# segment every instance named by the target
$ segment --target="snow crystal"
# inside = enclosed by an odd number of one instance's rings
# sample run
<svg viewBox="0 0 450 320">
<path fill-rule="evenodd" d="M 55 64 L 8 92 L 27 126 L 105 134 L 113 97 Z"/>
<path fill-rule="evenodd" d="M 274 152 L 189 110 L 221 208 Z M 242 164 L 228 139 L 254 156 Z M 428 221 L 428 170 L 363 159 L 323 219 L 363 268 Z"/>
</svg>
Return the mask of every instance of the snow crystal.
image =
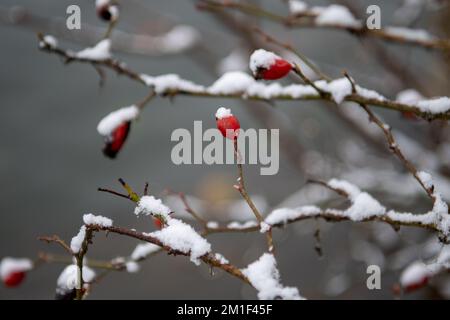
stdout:
<svg viewBox="0 0 450 320">
<path fill-rule="evenodd" d="M 207 223 L 207 228 L 211 229 L 215 229 L 219 227 L 219 226 L 218 222 L 214 221 L 210 221 L 208 222 Z"/>
<path fill-rule="evenodd" d="M 150 243 L 141 243 L 143 244 L 138 244 L 134 250 L 131 255 L 131 257 L 134 261 L 140 260 L 145 258 L 151 254 L 156 252 L 162 249 L 158 246 L 154 244 Z"/>
<path fill-rule="evenodd" d="M 327 184 L 332 188 L 335 189 L 343 190 L 344 191 L 348 194 L 350 198 L 354 198 L 360 194 L 361 190 L 356 186 L 345 180 L 344 180 L 333 179 L 329 180 Z"/>
<path fill-rule="evenodd" d="M 148 87 L 153 87 L 156 93 L 160 94 L 165 93 L 169 91 L 179 91 L 198 92 L 202 92 L 206 89 L 202 86 L 194 83 L 188 80 L 182 79 L 179 75 L 175 74 L 166 74 L 158 76 L 150 76 L 145 74 L 141 74 L 140 77 L 145 82 Z"/>
<path fill-rule="evenodd" d="M 69 290 L 77 288 L 78 279 L 78 275 L 79 269 L 77 265 L 73 264 L 67 266 L 60 275 L 57 280 L 57 284 L 58 288 L 65 289 L 69 289 Z M 85 283 L 89 283 L 93 281 L 95 277 L 95 272 L 90 268 L 86 266 L 83 266 L 82 273 L 83 280 Z"/>
<path fill-rule="evenodd" d="M 356 19 L 347 7 L 340 5 L 330 5 L 323 10 L 322 9 L 317 17 L 316 16 L 315 22 L 319 25 L 337 25 L 345 27 L 357 27 L 355 28 L 361 27 L 361 22 Z"/>
<path fill-rule="evenodd" d="M 132 273 L 137 273 L 140 269 L 140 268 L 139 264 L 134 261 L 130 261 L 125 264 L 125 265 L 127 272 Z"/>
<path fill-rule="evenodd" d="M 97 43 L 94 47 L 84 48 L 86 49 L 80 51 L 75 54 L 75 57 L 79 59 L 83 59 L 99 61 L 106 60 L 111 58 L 111 51 L 110 53 L 111 46 L 111 42 L 109 39 L 105 39 Z"/>
<path fill-rule="evenodd" d="M 289 11 L 291 14 L 296 15 L 301 14 L 306 12 L 308 8 L 308 6 L 305 2 L 297 0 L 290 0 L 289 3 Z"/>
<path fill-rule="evenodd" d="M 161 230 L 150 233 L 150 235 L 158 239 L 165 245 L 170 247 L 175 250 L 177 250 L 190 255 L 190 260 L 195 264 L 199 266 L 200 262 L 199 258 L 211 251 L 211 245 L 202 237 L 189 225 L 177 219 L 169 219 L 167 222 L 167 226 Z"/>
<path fill-rule="evenodd" d="M 30 259 L 24 258 L 18 258 L 6 257 L 1 260 L 0 265 L 0 278 L 3 280 L 7 277 L 13 272 L 24 272 L 32 269 L 33 267 L 33 263 Z"/>
<path fill-rule="evenodd" d="M 97 225 L 103 227 L 109 227 L 113 225 L 113 221 L 110 219 L 103 216 L 90 214 L 85 214 L 83 217 L 83 222 L 88 225 Z"/>
<path fill-rule="evenodd" d="M 97 130 L 100 134 L 104 136 L 108 136 L 118 127 L 124 123 L 135 119 L 139 114 L 139 108 L 134 105 L 122 108 L 112 112 L 102 119 L 97 126 Z"/>
<path fill-rule="evenodd" d="M 86 227 L 83 225 L 80 229 L 79 233 L 77 235 L 72 238 L 70 246 L 73 253 L 75 253 L 75 254 L 79 252 L 82 246 L 82 244 L 85 238 L 86 232 Z"/>
<path fill-rule="evenodd" d="M 250 61 L 249 66 L 253 74 L 256 74 L 258 71 L 258 69 L 268 69 L 274 64 L 277 59 L 281 59 L 280 57 L 272 52 L 264 50 L 265 49 L 258 49 L 254 51 L 250 57 Z"/>
<path fill-rule="evenodd" d="M 402 27 L 397 27 L 389 26 L 385 28 L 384 27 L 385 32 L 390 35 L 392 36 L 399 37 L 409 40 L 416 41 L 429 41 L 434 39 L 434 36 L 430 35 L 426 30 L 418 29 L 413 29 Z"/>
<path fill-rule="evenodd" d="M 233 71 L 231 72 L 227 72 L 214 82 L 211 86 L 207 88 L 207 92 L 218 95 L 222 94 L 226 95 L 227 94 L 233 94 L 244 93 L 248 87 L 254 83 L 255 81 L 251 76 L 243 72 L 239 71 Z"/>
<path fill-rule="evenodd" d="M 422 281 L 430 276 L 430 271 L 427 267 L 427 265 L 420 261 L 417 261 L 413 263 L 403 271 L 400 277 L 400 283 L 403 287 L 407 287 L 412 285 L 421 283 Z"/>
<path fill-rule="evenodd" d="M 214 256 L 216 260 L 217 260 L 222 264 L 228 264 L 229 262 L 224 256 L 219 253 L 216 253 Z"/>
<path fill-rule="evenodd" d="M 320 214 L 321 210 L 315 206 L 304 206 L 295 209 L 285 208 L 281 208 L 273 210 L 265 219 L 265 222 L 271 225 L 275 225 L 281 223 L 286 223 L 289 221 L 294 220 L 303 216 L 314 216 Z"/>
<path fill-rule="evenodd" d="M 167 220 L 171 212 L 170 208 L 163 204 L 161 199 L 157 199 L 153 196 L 142 196 L 139 201 L 134 211 L 135 214 L 138 215 L 142 214 L 147 215 L 160 216 Z"/>
<path fill-rule="evenodd" d="M 283 287 L 280 282 L 280 276 L 276 265 L 276 261 L 273 255 L 265 252 L 258 260 L 252 263 L 242 270 L 243 274 L 248 278 L 251 283 L 258 291 L 258 298 L 261 300 L 272 300 L 278 298 L 289 300 L 298 300 L 303 298 L 299 294 L 298 289 L 293 287 Z"/>
<path fill-rule="evenodd" d="M 225 107 L 220 107 L 216 112 L 215 116 L 217 119 L 221 119 L 232 116 L 231 109 L 223 108 Z"/>
<path fill-rule="evenodd" d="M 244 229 L 258 226 L 258 223 L 255 221 L 249 221 L 242 223 L 234 221 L 232 222 L 230 222 L 227 226 L 227 228 L 236 229 Z"/>
<path fill-rule="evenodd" d="M 419 92 L 413 89 L 407 89 L 398 93 L 396 99 L 397 102 L 405 104 L 414 104 L 421 100 L 425 99 L 424 98 Z"/>
<path fill-rule="evenodd" d="M 427 100 L 422 100 L 418 102 L 417 101 L 417 106 L 422 112 L 437 113 L 442 113 L 446 112 L 450 110 L 450 98 L 448 97 L 437 97 L 439 98 L 435 98 Z"/>
<path fill-rule="evenodd" d="M 270 225 L 265 222 L 261 222 L 260 227 L 260 231 L 261 233 L 265 233 L 269 231 L 271 227 Z"/>
</svg>

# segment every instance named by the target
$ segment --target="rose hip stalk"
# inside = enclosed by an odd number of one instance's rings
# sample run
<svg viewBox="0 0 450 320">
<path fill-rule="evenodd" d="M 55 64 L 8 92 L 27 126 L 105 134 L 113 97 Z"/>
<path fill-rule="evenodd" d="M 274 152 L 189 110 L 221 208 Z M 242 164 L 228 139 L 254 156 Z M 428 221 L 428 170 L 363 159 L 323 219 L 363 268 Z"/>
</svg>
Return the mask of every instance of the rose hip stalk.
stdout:
<svg viewBox="0 0 450 320">
<path fill-rule="evenodd" d="M 237 118 L 232 114 L 230 109 L 227 109 L 223 107 L 220 107 L 215 114 L 217 127 L 223 136 L 229 139 L 233 140 L 237 139 L 239 132 L 240 128 L 240 124 Z"/>
<path fill-rule="evenodd" d="M 251 55 L 250 60 L 250 68 L 252 72 L 255 79 L 274 80 L 279 79 L 285 76 L 293 69 L 293 65 L 289 62 L 278 56 L 272 52 L 267 51 L 263 49 L 258 49 Z"/>
</svg>

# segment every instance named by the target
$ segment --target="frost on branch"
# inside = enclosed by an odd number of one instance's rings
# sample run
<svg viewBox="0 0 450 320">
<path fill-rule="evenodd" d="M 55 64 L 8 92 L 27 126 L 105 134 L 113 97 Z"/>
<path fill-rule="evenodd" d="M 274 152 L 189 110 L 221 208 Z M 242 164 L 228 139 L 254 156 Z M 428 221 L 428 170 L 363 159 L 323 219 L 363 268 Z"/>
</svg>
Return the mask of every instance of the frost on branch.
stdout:
<svg viewBox="0 0 450 320">
<path fill-rule="evenodd" d="M 258 291 L 258 298 L 261 300 L 271 300 L 280 298 L 286 300 L 297 300 L 302 299 L 296 287 L 284 287 L 280 282 L 280 275 L 276 265 L 276 261 L 273 255 L 265 252 L 258 260 L 252 263 L 242 270 L 243 274 L 249 279 L 251 283 Z"/>
<path fill-rule="evenodd" d="M 189 225 L 180 220 L 171 218 L 167 222 L 167 226 L 160 230 L 147 234 L 156 238 L 161 241 L 164 245 L 169 247 L 174 250 L 177 250 L 189 255 L 192 262 L 197 265 L 201 264 L 199 258 L 211 251 L 211 246 L 207 240 L 202 237 Z"/>
</svg>

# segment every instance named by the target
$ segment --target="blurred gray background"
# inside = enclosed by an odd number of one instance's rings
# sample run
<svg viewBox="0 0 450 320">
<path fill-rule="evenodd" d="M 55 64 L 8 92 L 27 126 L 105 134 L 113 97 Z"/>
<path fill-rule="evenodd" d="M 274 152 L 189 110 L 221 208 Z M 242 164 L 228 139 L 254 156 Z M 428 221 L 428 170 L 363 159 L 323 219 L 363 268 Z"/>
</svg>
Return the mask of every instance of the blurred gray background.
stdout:
<svg viewBox="0 0 450 320">
<path fill-rule="evenodd" d="M 244 127 L 264 127 L 239 101 L 184 97 L 180 96 L 173 99 L 157 98 L 150 103 L 132 129 L 126 145 L 116 160 L 107 159 L 101 153 L 102 139 L 96 131 L 98 121 L 112 110 L 135 103 L 146 95 L 147 89 L 125 78 L 108 71 L 105 87 L 99 89 L 97 73 L 91 66 L 76 63 L 64 65 L 59 58 L 39 51 L 35 33 L 41 31 L 30 26 L 14 25 L 4 19 L 0 25 L 0 94 L 1 100 L 0 123 L 0 175 L 1 179 L 0 224 L 0 256 L 35 257 L 39 251 L 64 254 L 58 247 L 39 242 L 37 236 L 57 234 L 68 241 L 77 233 L 83 214 L 90 212 L 112 218 L 116 224 L 144 231 L 154 230 L 151 221 L 134 217 L 132 204 L 122 199 L 98 192 L 97 187 L 121 188 L 116 179 L 120 177 L 140 191 L 147 180 L 150 184 L 151 192 L 157 195 L 167 188 L 204 198 L 225 197 L 239 198 L 232 188 L 236 173 L 235 166 L 175 166 L 170 159 L 172 131 L 177 128 L 193 129 L 193 120 L 202 120 L 204 126 L 215 127 L 213 114 L 219 105 L 232 107 Z M 298 287 L 302 295 L 311 298 L 392 298 L 390 287 L 397 279 L 398 272 L 383 273 L 383 290 L 373 291 L 366 290 L 366 263 L 352 260 L 349 243 L 356 226 L 344 223 L 330 227 L 323 223 L 322 235 L 323 259 L 314 252 L 314 237 L 304 229 L 316 230 L 315 222 L 300 227 L 290 226 L 282 232 L 275 231 L 279 265 L 283 284 Z M 136 274 L 121 272 L 111 274 L 92 290 L 91 299 L 227 299 L 256 298 L 255 292 L 227 274 L 215 270 L 213 277 L 205 265 L 197 267 L 184 258 L 160 254 L 143 263 L 142 270 Z M 291 41 L 333 76 L 338 77 L 345 68 L 364 85 L 377 90 L 390 97 L 400 88 L 390 81 L 375 61 L 358 49 L 358 41 L 344 33 L 315 30 L 288 30 L 267 21 L 261 25 L 269 34 L 283 34 L 283 39 Z M 151 16 L 161 14 L 172 22 L 193 25 L 204 35 L 204 43 L 217 57 L 224 57 L 243 43 L 208 13 L 196 10 L 194 1 L 134 1 L 122 1 L 121 18 L 118 29 L 145 34 L 153 34 Z M 340 138 L 352 135 L 327 111 L 328 105 L 310 102 L 297 103 L 279 102 L 274 112 L 294 120 L 295 131 L 306 148 L 333 155 L 340 146 Z M 271 206 L 275 206 L 304 185 L 306 176 L 293 167 L 282 152 L 277 176 L 259 176 L 259 166 L 246 166 L 247 185 L 251 193 L 263 195 Z M 173 73 L 202 84 L 211 84 L 216 77 L 184 54 L 159 57 L 117 52 L 114 54 L 134 69 L 153 75 Z M 16 5 L 46 19 L 64 17 L 68 4 L 79 4 L 82 10 L 82 22 L 105 28 L 95 15 L 93 0 L 19 0 L 3 0 L 0 5 L 3 11 Z M 244 266 L 258 257 L 264 250 L 264 238 L 259 234 L 226 234 L 209 236 L 214 249 L 222 253 L 237 265 Z M 0 288 L 0 299 L 53 299 L 57 277 L 64 265 L 43 265 L 31 273 L 21 287 L 13 289 Z M 136 241 L 113 235 L 98 234 L 87 256 L 104 260 L 127 255 L 135 248 Z M 338 273 L 350 274 L 353 280 L 337 296 L 323 294 L 328 280 Z M 431 72 L 433 56 L 423 51 L 408 48 L 395 48 L 409 61 L 431 62 L 424 76 Z M 383 23 L 390 20 L 392 10 L 401 1 L 371 1 L 381 4 L 383 12 Z M 420 124 L 406 124 L 397 114 L 382 111 L 390 122 L 416 131 Z M 264 1 L 262 6 L 287 15 L 287 6 L 280 1 Z M 93 43 L 66 42 L 60 37 L 62 46 L 78 49 Z M 323 171 L 323 179 L 332 178 L 334 165 Z M 268 109 L 267 104 L 259 103 L 252 106 Z M 336 160 L 335 167 L 342 165 Z M 358 1 L 363 5 L 370 2 Z"/>
</svg>

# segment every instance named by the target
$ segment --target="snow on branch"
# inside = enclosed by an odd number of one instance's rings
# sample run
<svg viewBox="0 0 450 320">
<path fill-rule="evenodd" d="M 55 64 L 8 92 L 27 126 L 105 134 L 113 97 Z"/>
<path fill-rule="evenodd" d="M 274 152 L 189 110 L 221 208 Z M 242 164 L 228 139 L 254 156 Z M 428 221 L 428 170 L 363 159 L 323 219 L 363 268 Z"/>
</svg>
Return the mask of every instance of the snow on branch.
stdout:
<svg viewBox="0 0 450 320">
<path fill-rule="evenodd" d="M 450 39 L 440 39 L 430 34 L 426 30 L 395 27 L 388 27 L 380 29 L 367 29 L 362 22 L 354 17 L 348 8 L 342 5 L 332 4 L 328 6 L 309 6 L 305 3 L 301 1 L 290 1 L 290 15 L 286 16 L 266 10 L 259 6 L 235 1 L 207 0 L 202 0 L 200 7 L 205 10 L 218 11 L 226 9 L 234 9 L 248 15 L 264 18 L 291 28 L 309 28 L 343 30 L 360 37 L 372 37 L 399 44 L 413 45 L 425 48 L 450 51 Z"/>
<path fill-rule="evenodd" d="M 242 270 L 242 273 L 248 278 L 251 283 L 258 291 L 258 298 L 261 300 L 272 300 L 276 299 L 291 300 L 297 300 L 302 299 L 297 288 L 291 287 L 285 287 L 280 284 L 280 276 L 274 256 L 269 253 L 264 253 L 258 260 L 252 263 Z"/>
</svg>

